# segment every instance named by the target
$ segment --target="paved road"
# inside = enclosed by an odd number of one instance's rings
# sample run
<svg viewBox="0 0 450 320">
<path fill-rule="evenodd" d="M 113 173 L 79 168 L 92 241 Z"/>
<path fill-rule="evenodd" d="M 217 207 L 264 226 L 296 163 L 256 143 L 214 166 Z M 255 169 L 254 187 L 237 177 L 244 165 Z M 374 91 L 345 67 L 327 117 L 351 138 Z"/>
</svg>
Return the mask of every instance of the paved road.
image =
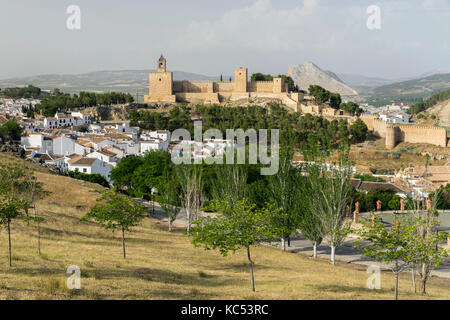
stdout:
<svg viewBox="0 0 450 320">
<path fill-rule="evenodd" d="M 361 252 L 353 248 L 353 244 L 351 240 L 349 241 L 345 241 L 344 244 L 336 249 L 336 260 L 351 263 L 369 266 L 370 265 L 376 265 L 383 269 L 388 269 L 388 267 L 384 264 L 376 262 L 362 255 Z M 288 251 L 294 252 L 311 256 L 313 255 L 313 250 L 312 243 L 301 235 L 299 235 L 291 238 L 290 247 L 286 247 Z M 432 275 L 446 278 L 450 278 L 450 257 L 436 269 L 432 273 Z M 317 248 L 318 257 L 328 259 L 330 258 L 330 248 L 324 243 Z M 173 225 L 175 226 L 182 227 L 186 227 L 186 217 L 183 209 L 181 211 Z M 155 203 L 155 214 L 151 216 L 158 219 L 164 219 L 165 217 L 161 208 L 158 203 Z M 450 214 L 445 216 L 443 225 L 445 230 L 448 231 L 448 227 L 450 223 L 448 223 Z M 392 220 L 389 214 L 382 214 L 384 220 L 387 224 L 392 223 Z M 151 213 L 152 208 L 152 202 L 143 202 L 148 208 Z M 443 218 L 443 214 L 442 216 L 439 218 Z"/>
<path fill-rule="evenodd" d="M 388 269 L 386 265 L 381 263 L 376 262 L 362 255 L 361 252 L 353 248 L 351 241 L 347 241 L 341 246 L 336 249 L 336 260 L 350 263 L 354 263 L 367 266 L 372 265 L 376 265 L 383 269 Z M 290 247 L 286 247 L 288 251 L 304 254 L 309 256 L 313 256 L 313 250 L 312 243 L 301 235 L 291 238 Z M 448 259 L 438 267 L 440 268 L 433 271 L 432 275 L 440 277 L 450 278 L 450 259 Z M 331 251 L 329 247 L 325 244 L 323 244 L 318 247 L 318 257 L 329 259 Z"/>
</svg>

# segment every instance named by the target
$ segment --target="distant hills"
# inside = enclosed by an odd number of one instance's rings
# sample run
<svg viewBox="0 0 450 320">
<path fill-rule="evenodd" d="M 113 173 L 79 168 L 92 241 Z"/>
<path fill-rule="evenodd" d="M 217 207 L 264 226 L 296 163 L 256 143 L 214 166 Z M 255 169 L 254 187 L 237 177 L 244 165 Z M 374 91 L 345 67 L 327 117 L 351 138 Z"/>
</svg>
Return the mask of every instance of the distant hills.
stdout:
<svg viewBox="0 0 450 320">
<path fill-rule="evenodd" d="M 28 77 L 0 80 L 0 88 L 23 86 L 31 84 L 45 90 L 51 90 L 58 88 L 65 92 L 72 93 L 82 91 L 99 91 L 103 92 L 114 91 L 128 92 L 135 94 L 138 89 L 141 94 L 148 89 L 148 76 L 150 72 L 155 70 L 122 70 L 118 71 L 100 71 L 81 74 L 70 74 L 60 75 L 56 74 L 42 75 Z M 173 71 L 174 75 L 174 80 L 218 80 L 218 77 L 212 77 L 199 74 L 177 71 Z"/>
<path fill-rule="evenodd" d="M 323 70 L 312 62 L 307 61 L 302 64 L 289 66 L 288 73 L 300 89 L 307 90 L 310 84 L 319 85 L 330 91 L 339 93 L 343 96 L 356 101 L 379 105 L 389 104 L 393 102 L 419 102 L 437 92 L 450 89 L 450 73 L 441 73 L 437 70 L 428 72 L 413 79 L 409 78 L 387 79 L 383 78 L 351 74 L 336 74 L 331 71 Z M 72 93 L 83 91 L 107 92 L 114 91 L 128 92 L 134 95 L 138 92 L 141 97 L 148 89 L 148 73 L 154 70 L 115 70 L 111 71 L 100 71 L 81 74 L 51 74 L 0 80 L 0 87 L 19 87 L 31 84 L 46 90 L 52 90 L 59 87 L 63 92 Z M 205 75 L 180 71 L 173 71 L 175 80 L 199 80 L 210 81 L 219 80 L 219 76 L 214 77 Z M 226 80 L 230 77 L 224 76 Z"/>
<path fill-rule="evenodd" d="M 310 85 L 318 85 L 332 92 L 336 92 L 342 95 L 357 95 L 358 92 L 345 83 L 334 73 L 330 71 L 323 70 L 312 62 L 307 61 L 300 65 L 291 65 L 288 70 L 288 75 L 293 79 L 295 83 L 300 89 L 304 90 L 308 90 Z"/>
</svg>

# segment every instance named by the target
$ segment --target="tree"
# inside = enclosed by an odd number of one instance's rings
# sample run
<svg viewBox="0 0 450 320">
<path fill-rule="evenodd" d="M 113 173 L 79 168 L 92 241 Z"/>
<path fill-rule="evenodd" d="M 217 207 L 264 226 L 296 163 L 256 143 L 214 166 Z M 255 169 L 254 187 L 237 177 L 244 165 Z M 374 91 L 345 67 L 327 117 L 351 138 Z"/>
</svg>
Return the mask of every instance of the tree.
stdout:
<svg viewBox="0 0 450 320">
<path fill-rule="evenodd" d="M 104 229 L 110 229 L 114 232 L 116 230 L 121 230 L 122 236 L 123 258 L 126 259 L 125 238 L 125 231 L 131 231 L 131 227 L 138 225 L 144 219 L 147 214 L 147 208 L 144 206 L 139 204 L 127 196 L 113 191 L 105 190 L 96 190 L 94 191 L 102 195 L 97 200 L 97 204 L 80 220 L 83 221 L 93 219 L 99 223 Z"/>
<path fill-rule="evenodd" d="M 399 223 L 392 227 L 385 227 L 379 217 L 375 216 L 375 220 L 361 219 L 361 228 L 352 230 L 359 236 L 355 248 L 360 250 L 366 256 L 376 261 L 384 263 L 389 265 L 389 267 L 395 275 L 395 300 L 398 300 L 398 278 L 400 272 L 407 269 L 411 263 L 411 259 L 408 247 L 409 229 L 401 224 Z M 362 240 L 369 244 L 362 245 Z M 398 219 L 397 218 L 394 214 L 394 219 Z"/>
<path fill-rule="evenodd" d="M 325 231 L 321 221 L 318 217 L 315 211 L 316 210 L 314 202 L 312 199 L 311 195 L 316 192 L 307 178 L 300 176 L 298 178 L 296 191 L 293 195 L 294 199 L 294 208 L 297 218 L 298 227 L 303 235 L 313 243 L 313 257 L 317 259 L 317 248 L 322 242 Z"/>
<path fill-rule="evenodd" d="M 339 109 L 340 106 L 342 101 L 341 97 L 339 93 L 330 93 L 329 104 L 330 102 L 330 107 L 335 109 Z"/>
<path fill-rule="evenodd" d="M 175 172 L 177 179 L 182 191 L 182 205 L 185 210 L 186 214 L 186 223 L 187 231 L 189 234 L 191 225 L 193 220 L 198 218 L 199 211 L 202 206 L 202 171 L 200 166 L 193 164 L 181 164 L 176 166 L 175 167 Z"/>
<path fill-rule="evenodd" d="M 173 231 L 172 230 L 172 224 L 175 220 L 179 213 L 180 212 L 181 200 L 179 189 L 179 187 L 177 184 L 177 180 L 166 173 L 165 185 L 160 190 L 161 194 L 161 198 L 160 205 L 168 219 L 169 228 L 169 232 Z"/>
<path fill-rule="evenodd" d="M 421 290 L 422 294 L 426 294 L 426 285 L 432 270 L 438 267 L 445 257 L 448 257 L 448 253 L 446 249 L 438 246 L 440 243 L 447 240 L 448 233 L 444 232 L 439 233 L 437 230 L 441 222 L 435 220 L 429 216 L 425 217 L 417 217 L 413 219 L 411 218 L 405 221 L 405 237 L 411 261 L 414 266 L 419 266 L 418 271 L 421 282 Z"/>
<path fill-rule="evenodd" d="M 195 222 L 191 230 L 192 241 L 194 246 L 203 245 L 206 250 L 217 249 L 224 256 L 241 248 L 246 248 L 250 272 L 252 291 L 255 291 L 255 286 L 253 268 L 253 263 L 250 248 L 264 242 L 269 242 L 274 240 L 277 232 L 270 223 L 272 216 L 278 211 L 270 206 L 261 209 L 257 209 L 255 205 L 249 203 L 246 198 L 234 203 L 230 201 L 216 201 L 216 210 L 220 213 L 215 218 L 204 217 Z"/>
<path fill-rule="evenodd" d="M 32 169 L 29 167 L 25 169 L 26 181 L 26 191 L 25 195 L 30 205 L 33 209 L 34 213 L 33 217 L 28 216 L 28 209 L 26 209 L 26 214 L 27 216 L 26 221 L 33 221 L 37 223 L 38 243 L 38 254 L 41 254 L 41 249 L 40 240 L 41 236 L 40 231 L 40 223 L 44 221 L 44 218 L 38 216 L 37 204 L 36 203 L 37 201 L 46 197 L 51 193 L 48 191 L 44 190 L 42 182 L 38 182 L 36 177 Z"/>
<path fill-rule="evenodd" d="M 280 153 L 279 169 L 276 174 L 268 177 L 268 183 L 271 194 L 271 199 L 275 206 L 281 214 L 279 215 L 273 215 L 272 224 L 276 226 L 281 233 L 277 235 L 281 238 L 282 251 L 286 251 L 285 239 L 295 232 L 298 224 L 294 210 L 294 202 L 296 189 L 295 182 L 297 178 L 296 171 L 292 166 L 291 161 L 293 153 L 288 150 L 286 150 Z"/>
<path fill-rule="evenodd" d="M 359 118 L 357 118 L 354 123 L 350 126 L 350 133 L 352 137 L 352 142 L 361 142 L 366 140 L 368 133 L 368 128 L 366 124 Z"/>
<path fill-rule="evenodd" d="M 214 174 L 215 176 L 212 182 L 211 191 L 213 199 L 218 200 L 222 200 L 226 198 L 233 202 L 236 202 L 248 196 L 248 186 L 247 181 L 248 177 L 247 172 L 244 165 L 234 164 L 223 164 L 215 166 Z"/>
<path fill-rule="evenodd" d="M 323 238 L 327 239 L 331 248 L 331 263 L 335 265 L 335 248 L 341 244 L 345 237 L 347 207 L 351 204 L 352 190 L 352 186 L 349 181 L 352 175 L 352 168 L 347 162 L 348 150 L 341 150 L 338 164 L 332 165 L 328 165 L 320 159 L 306 166 L 306 177 L 309 188 L 313 191 L 310 196 L 310 207 L 314 209 L 315 219 L 318 220 L 323 228 Z"/>
<path fill-rule="evenodd" d="M 12 267 L 12 261 L 11 254 L 12 250 L 11 241 L 11 221 L 21 216 L 30 207 L 29 200 L 24 199 L 23 194 L 27 187 L 26 175 L 25 174 L 23 168 L 10 165 L 0 164 L 0 225 L 6 225 L 8 236 L 9 260 L 9 266 Z"/>
<path fill-rule="evenodd" d="M 110 177 L 114 182 L 114 186 L 119 189 L 125 190 L 131 187 L 131 183 L 134 171 L 142 164 L 142 157 L 124 157 L 111 172 Z"/>
<path fill-rule="evenodd" d="M 325 103 L 329 101 L 331 93 L 322 87 L 317 85 L 310 85 L 308 89 L 309 94 L 314 97 L 315 101 L 319 103 Z"/>
<path fill-rule="evenodd" d="M 439 213 L 436 208 L 442 197 L 443 189 L 441 188 L 429 194 L 429 199 L 425 200 L 414 199 L 408 202 L 409 212 L 411 217 L 406 220 L 408 228 L 406 234 L 413 267 L 412 269 L 414 289 L 415 287 L 415 276 L 416 270 L 420 278 L 421 288 L 422 294 L 426 294 L 426 285 L 433 269 L 437 268 L 444 257 L 448 256 L 447 251 L 439 246 L 439 243 L 447 239 L 448 234 L 444 232 L 439 232 L 438 228 L 440 224 L 438 219 Z M 425 203 L 429 201 L 429 204 Z"/>
</svg>

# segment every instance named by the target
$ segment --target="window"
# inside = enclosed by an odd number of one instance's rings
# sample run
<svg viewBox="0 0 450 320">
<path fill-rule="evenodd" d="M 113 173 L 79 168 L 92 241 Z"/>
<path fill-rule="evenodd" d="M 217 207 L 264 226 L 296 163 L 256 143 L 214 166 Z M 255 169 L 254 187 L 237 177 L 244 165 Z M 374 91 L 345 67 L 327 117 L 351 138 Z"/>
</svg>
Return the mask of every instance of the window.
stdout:
<svg viewBox="0 0 450 320">
<path fill-rule="evenodd" d="M 85 168 L 83 168 L 83 172 L 86 173 L 87 171 L 87 169 Z"/>
</svg>

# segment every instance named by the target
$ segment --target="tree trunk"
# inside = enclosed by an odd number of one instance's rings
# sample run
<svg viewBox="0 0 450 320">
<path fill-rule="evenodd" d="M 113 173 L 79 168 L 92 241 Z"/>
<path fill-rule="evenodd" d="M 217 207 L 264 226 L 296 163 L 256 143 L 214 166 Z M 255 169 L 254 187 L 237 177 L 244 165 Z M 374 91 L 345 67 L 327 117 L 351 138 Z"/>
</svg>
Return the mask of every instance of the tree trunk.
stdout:
<svg viewBox="0 0 450 320">
<path fill-rule="evenodd" d="M 8 235 L 9 245 L 9 264 L 10 268 L 12 266 L 12 262 L 11 247 L 11 242 L 10 225 L 10 219 L 8 219 L 7 222 Z"/>
<path fill-rule="evenodd" d="M 250 254 L 250 247 L 251 246 L 247 245 L 247 252 L 249 263 L 250 272 L 251 276 L 251 281 L 252 289 L 253 293 L 255 291 L 254 276 L 253 269 L 253 265 Z"/>
<path fill-rule="evenodd" d="M 315 240 L 313 243 L 313 256 L 315 260 L 317 257 L 317 243 Z"/>
<path fill-rule="evenodd" d="M 38 240 L 38 252 L 39 256 L 41 254 L 40 245 L 40 223 L 38 220 L 37 224 Z M 34 218 L 37 218 L 37 210 L 35 204 L 34 207 Z"/>
<path fill-rule="evenodd" d="M 172 230 L 172 219 L 170 216 L 168 220 L 169 226 L 169 232 L 173 231 Z"/>
<path fill-rule="evenodd" d="M 395 300 L 398 300 L 398 283 L 399 273 L 397 270 L 395 273 Z"/>
<path fill-rule="evenodd" d="M 331 264 L 334 265 L 335 265 L 335 246 L 333 245 L 331 245 Z"/>
<path fill-rule="evenodd" d="M 413 265 L 411 270 L 412 278 L 412 287 L 414 291 L 414 293 L 417 293 L 416 279 L 415 274 L 415 265 Z"/>
<path fill-rule="evenodd" d="M 286 251 L 286 242 L 284 237 L 282 237 L 281 240 L 281 246 L 283 251 Z"/>
<path fill-rule="evenodd" d="M 123 257 L 125 260 L 126 256 L 125 243 L 125 234 L 124 236 L 125 232 L 123 227 L 122 230 L 122 237 L 123 253 Z"/>
<path fill-rule="evenodd" d="M 427 264 L 423 263 L 422 264 L 421 268 L 422 268 L 421 272 L 420 287 L 421 294 L 424 295 L 426 294 L 426 284 L 428 277 L 427 278 L 428 272 L 427 268 L 428 268 Z"/>
</svg>

